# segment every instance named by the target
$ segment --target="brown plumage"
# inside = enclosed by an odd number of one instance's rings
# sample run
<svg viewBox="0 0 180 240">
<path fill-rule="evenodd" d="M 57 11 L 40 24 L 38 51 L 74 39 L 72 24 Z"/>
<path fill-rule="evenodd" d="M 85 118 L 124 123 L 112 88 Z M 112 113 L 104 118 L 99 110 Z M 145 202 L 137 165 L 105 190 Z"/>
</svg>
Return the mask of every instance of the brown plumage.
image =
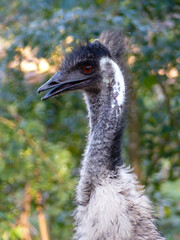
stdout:
<svg viewBox="0 0 180 240">
<path fill-rule="evenodd" d="M 165 239 L 160 236 L 155 225 L 150 201 L 148 200 L 139 184 L 135 175 L 130 168 L 124 166 L 121 156 L 121 141 L 127 109 L 128 89 L 127 79 L 124 76 L 124 65 L 125 39 L 119 32 L 107 31 L 100 35 L 99 40 L 80 46 L 72 51 L 65 59 L 59 71 L 46 83 L 39 90 L 39 92 L 51 89 L 42 99 L 46 99 L 57 95 L 67 91 L 77 90 L 81 90 L 84 94 L 89 116 L 90 130 L 87 147 L 84 156 L 80 173 L 80 177 L 76 193 L 77 207 L 75 213 L 75 219 L 76 223 L 74 239 L 79 240 L 161 240 Z"/>
</svg>

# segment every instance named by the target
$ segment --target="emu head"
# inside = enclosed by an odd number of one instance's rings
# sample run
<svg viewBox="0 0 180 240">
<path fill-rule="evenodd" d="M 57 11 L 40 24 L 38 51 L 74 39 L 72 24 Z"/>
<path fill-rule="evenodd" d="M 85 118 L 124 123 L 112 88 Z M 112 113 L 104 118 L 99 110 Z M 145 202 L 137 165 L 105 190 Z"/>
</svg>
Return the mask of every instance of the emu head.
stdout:
<svg viewBox="0 0 180 240">
<path fill-rule="evenodd" d="M 108 31 L 101 34 L 99 40 L 95 40 L 94 42 L 90 43 L 89 42 L 84 45 L 81 45 L 74 49 L 72 51 L 69 55 L 67 55 L 62 63 L 58 72 L 48 81 L 38 89 L 39 93 L 43 91 L 49 90 L 46 94 L 41 100 L 45 100 L 53 96 L 55 96 L 65 92 L 75 90 L 79 90 L 92 92 L 99 92 L 102 88 L 106 87 L 110 87 L 114 84 L 114 90 L 117 91 L 117 89 L 121 87 L 122 93 L 123 95 L 124 87 L 124 80 L 121 71 L 119 67 L 119 60 L 122 55 L 124 48 L 124 41 L 121 34 L 117 32 L 108 32 Z"/>
</svg>

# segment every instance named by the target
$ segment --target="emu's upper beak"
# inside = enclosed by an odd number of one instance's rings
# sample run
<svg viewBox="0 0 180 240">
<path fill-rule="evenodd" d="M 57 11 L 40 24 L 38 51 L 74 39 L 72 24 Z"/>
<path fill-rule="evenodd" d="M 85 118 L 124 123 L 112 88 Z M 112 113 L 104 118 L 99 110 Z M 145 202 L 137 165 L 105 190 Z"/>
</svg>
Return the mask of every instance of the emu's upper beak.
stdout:
<svg viewBox="0 0 180 240">
<path fill-rule="evenodd" d="M 59 94 L 64 92 L 67 91 L 79 89 L 80 87 L 84 82 L 85 81 L 89 79 L 85 78 L 87 79 L 67 80 L 64 80 L 65 77 L 64 77 L 62 72 L 60 71 L 58 72 L 49 79 L 51 80 L 49 80 L 38 89 L 38 93 L 51 89 L 51 90 L 47 92 L 47 94 L 43 97 L 40 99 L 45 100 L 53 96 L 59 95 Z M 75 75 L 74 78 L 75 79 Z"/>
</svg>

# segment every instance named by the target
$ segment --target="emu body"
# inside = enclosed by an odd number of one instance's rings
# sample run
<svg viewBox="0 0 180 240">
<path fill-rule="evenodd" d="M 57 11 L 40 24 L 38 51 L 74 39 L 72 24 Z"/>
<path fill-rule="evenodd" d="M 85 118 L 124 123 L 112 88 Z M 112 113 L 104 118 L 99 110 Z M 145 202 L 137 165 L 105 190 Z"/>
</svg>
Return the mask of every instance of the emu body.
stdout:
<svg viewBox="0 0 180 240">
<path fill-rule="evenodd" d="M 117 32 L 103 32 L 98 40 L 79 47 L 66 57 L 59 71 L 46 83 L 39 89 L 39 92 L 51 89 L 43 98 L 44 99 L 72 90 L 81 90 L 84 94 L 89 116 L 90 131 L 80 173 L 80 177 L 76 193 L 77 207 L 75 213 L 75 240 L 141 240 L 145 239 L 152 240 L 160 240 L 164 239 L 158 232 L 153 220 L 151 204 L 145 195 L 143 189 L 139 185 L 136 177 L 130 168 L 125 167 L 121 158 L 121 141 L 127 108 L 127 81 L 123 73 L 123 63 L 124 41 L 122 35 Z"/>
</svg>

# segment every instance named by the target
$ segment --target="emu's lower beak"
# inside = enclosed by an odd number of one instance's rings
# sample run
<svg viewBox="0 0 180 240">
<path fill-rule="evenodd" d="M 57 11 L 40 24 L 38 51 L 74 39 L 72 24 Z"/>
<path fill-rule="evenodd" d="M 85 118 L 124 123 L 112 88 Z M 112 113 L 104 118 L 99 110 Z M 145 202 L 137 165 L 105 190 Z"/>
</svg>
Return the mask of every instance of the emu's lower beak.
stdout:
<svg viewBox="0 0 180 240">
<path fill-rule="evenodd" d="M 49 79 L 51 80 L 49 80 L 38 89 L 38 93 L 51 89 L 51 90 L 47 92 L 47 94 L 43 97 L 40 99 L 45 100 L 53 96 L 59 95 L 61 93 L 72 90 L 76 90 L 80 88 L 79 87 L 86 79 L 68 80 L 65 81 L 63 75 L 64 74 L 60 71 L 58 72 Z"/>
</svg>

